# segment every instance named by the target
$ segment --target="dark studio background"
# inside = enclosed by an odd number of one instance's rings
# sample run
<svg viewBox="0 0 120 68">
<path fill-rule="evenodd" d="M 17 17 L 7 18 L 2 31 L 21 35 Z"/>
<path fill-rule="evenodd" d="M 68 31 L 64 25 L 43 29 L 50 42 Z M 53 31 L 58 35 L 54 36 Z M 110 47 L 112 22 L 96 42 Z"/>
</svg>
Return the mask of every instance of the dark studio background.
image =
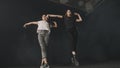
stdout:
<svg viewBox="0 0 120 68">
<path fill-rule="evenodd" d="M 120 5 L 120 1 L 118 0 L 105 0 L 101 5 L 96 8 L 95 8 L 93 12 L 87 15 L 83 12 L 74 8 L 73 8 L 59 4 L 56 4 L 52 2 L 44 0 L 0 0 L 0 10 L 1 8 L 0 15 L 0 64 L 3 66 L 39 66 L 40 64 L 40 60 L 41 56 L 40 51 L 40 47 L 38 43 L 36 31 L 36 26 L 33 25 L 29 26 L 25 29 L 23 28 L 23 24 L 27 22 L 40 20 L 41 19 L 41 15 L 45 13 L 64 14 L 66 9 L 68 8 L 70 9 L 74 9 L 78 12 L 80 12 L 83 18 L 83 22 L 75 24 L 78 30 L 79 37 L 78 35 L 77 56 L 77 57 L 80 62 L 80 64 L 87 64 L 97 62 L 106 62 L 111 60 L 112 61 L 119 61 L 120 53 Z M 49 63 L 52 65 L 69 65 L 70 63 L 70 44 L 71 44 L 69 39 L 71 39 L 69 35 L 64 31 L 62 27 L 63 27 L 61 21 L 58 19 L 56 19 L 59 25 L 57 29 L 52 29 L 51 36 L 50 34 L 50 39 L 48 49 L 48 55 Z"/>
</svg>

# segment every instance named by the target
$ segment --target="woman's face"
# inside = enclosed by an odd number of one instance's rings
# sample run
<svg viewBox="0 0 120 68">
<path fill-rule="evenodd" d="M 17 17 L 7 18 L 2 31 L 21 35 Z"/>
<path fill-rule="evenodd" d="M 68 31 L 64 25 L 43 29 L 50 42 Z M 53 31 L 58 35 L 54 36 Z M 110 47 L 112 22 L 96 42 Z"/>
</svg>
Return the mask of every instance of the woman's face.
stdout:
<svg viewBox="0 0 120 68">
<path fill-rule="evenodd" d="M 67 16 L 70 16 L 72 14 L 71 11 L 72 10 L 67 10 L 66 13 Z"/>
<path fill-rule="evenodd" d="M 42 15 L 42 20 L 47 20 L 47 19 L 46 15 Z"/>
</svg>

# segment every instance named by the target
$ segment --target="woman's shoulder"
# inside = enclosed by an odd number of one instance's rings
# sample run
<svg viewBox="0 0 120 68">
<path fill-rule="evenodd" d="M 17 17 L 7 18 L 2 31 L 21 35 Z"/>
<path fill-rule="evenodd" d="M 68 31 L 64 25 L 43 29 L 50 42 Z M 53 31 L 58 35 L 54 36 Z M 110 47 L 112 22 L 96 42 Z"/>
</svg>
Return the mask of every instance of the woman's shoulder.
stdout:
<svg viewBox="0 0 120 68">
<path fill-rule="evenodd" d="M 36 21 L 39 22 L 46 22 L 43 20 L 38 20 L 40 21 Z"/>
</svg>

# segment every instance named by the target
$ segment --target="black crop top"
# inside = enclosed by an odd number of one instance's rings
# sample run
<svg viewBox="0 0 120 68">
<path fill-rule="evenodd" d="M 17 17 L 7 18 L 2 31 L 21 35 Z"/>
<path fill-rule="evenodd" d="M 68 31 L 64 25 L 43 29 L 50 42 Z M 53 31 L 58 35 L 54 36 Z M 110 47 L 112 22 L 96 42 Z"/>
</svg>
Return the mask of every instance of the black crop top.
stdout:
<svg viewBox="0 0 120 68">
<path fill-rule="evenodd" d="M 74 16 L 70 17 L 68 17 L 64 16 L 64 24 L 66 29 L 76 28 L 75 27 L 75 20 L 76 20 Z"/>
</svg>

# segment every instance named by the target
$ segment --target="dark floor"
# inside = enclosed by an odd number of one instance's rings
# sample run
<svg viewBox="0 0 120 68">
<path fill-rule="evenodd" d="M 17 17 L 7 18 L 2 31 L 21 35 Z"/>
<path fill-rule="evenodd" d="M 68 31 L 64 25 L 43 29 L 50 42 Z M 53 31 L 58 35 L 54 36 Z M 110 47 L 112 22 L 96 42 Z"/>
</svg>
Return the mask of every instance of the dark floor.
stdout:
<svg viewBox="0 0 120 68">
<path fill-rule="evenodd" d="M 120 68 L 120 61 L 110 61 L 108 62 L 97 63 L 91 64 L 81 64 L 81 65 L 77 67 L 73 66 L 51 66 L 51 68 Z M 7 67 L 10 68 L 40 68 L 38 67 L 34 67 L 30 66 L 32 67 Z"/>
</svg>

